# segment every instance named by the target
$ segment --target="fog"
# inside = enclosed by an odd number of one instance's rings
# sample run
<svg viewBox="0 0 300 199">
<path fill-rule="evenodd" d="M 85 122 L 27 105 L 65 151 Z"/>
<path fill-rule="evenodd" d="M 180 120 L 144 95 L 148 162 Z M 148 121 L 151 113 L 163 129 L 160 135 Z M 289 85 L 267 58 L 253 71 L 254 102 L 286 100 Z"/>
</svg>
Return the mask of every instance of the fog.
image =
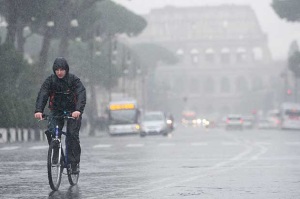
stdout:
<svg viewBox="0 0 300 199">
<path fill-rule="evenodd" d="M 254 10 L 257 16 L 262 29 L 268 36 L 269 40 L 269 46 L 274 60 L 283 60 L 287 58 L 287 53 L 290 45 L 293 40 L 300 41 L 299 31 L 300 33 L 300 25 L 297 23 L 291 23 L 279 18 L 272 8 L 271 5 L 272 0 L 150 0 L 152 1 L 144 0 L 132 0 L 128 1 L 120 0 L 113 0 L 116 2 L 124 6 L 134 12 L 138 14 L 145 14 L 149 13 L 152 9 L 157 8 L 161 8 L 165 6 L 170 5 L 180 7 L 209 6 L 227 4 L 246 5 L 250 5 Z"/>
<path fill-rule="evenodd" d="M 300 41 L 300 17 L 294 24 L 279 18 L 271 6 L 272 0 L 70 0 L 42 1 L 1 0 L 0 15 L 0 110 L 1 116 L 0 121 L 0 198 L 46 198 L 50 199 L 123 198 L 143 199 L 162 198 L 182 199 L 199 198 L 253 198 L 257 199 L 280 198 L 299 198 L 300 150 L 300 91 L 299 87 L 300 67 L 300 51 L 296 41 Z M 299 4 L 297 9 L 291 9 L 298 18 Z M 49 116 L 42 122 L 42 113 Z"/>
<path fill-rule="evenodd" d="M 144 16 L 148 22 L 148 26 L 137 39 L 133 38 L 133 42 L 156 42 L 178 53 L 183 54 L 181 62 L 170 69 L 164 63 L 154 68 L 154 73 L 155 82 L 148 91 L 149 103 L 149 107 L 175 113 L 176 117 L 180 117 L 183 110 L 193 110 L 204 117 L 219 118 L 228 113 L 240 113 L 244 115 L 258 114 L 260 118 L 270 111 L 278 108 L 282 102 L 295 100 L 294 96 L 286 96 L 285 92 L 287 88 L 293 87 L 294 81 L 291 74 L 284 80 L 281 75 L 286 69 L 286 63 L 290 46 L 293 41 L 299 40 L 300 23 L 288 22 L 278 16 L 271 6 L 272 0 L 205 0 L 201 1 L 195 0 L 156 0 L 152 1 L 138 0 L 125 1 L 121 0 L 113 0 L 135 13 Z M 233 48 L 242 50 L 239 46 L 233 47 L 235 44 L 218 40 L 218 34 L 224 29 L 216 29 L 222 24 L 227 27 L 227 19 L 229 23 L 228 30 L 232 31 L 230 37 L 235 38 L 238 45 L 242 46 L 246 43 L 240 42 L 237 38 L 248 34 L 260 39 L 253 39 L 254 44 L 247 43 L 244 47 L 254 51 L 255 45 L 260 45 L 264 55 L 263 60 L 250 60 L 252 55 L 248 54 L 244 61 L 234 61 Z M 218 51 L 228 51 L 228 46 L 231 51 L 229 64 L 224 62 L 222 57 L 217 58 Z M 238 15 L 228 14 L 225 7 L 222 11 L 222 5 L 234 6 L 242 6 L 243 11 L 234 10 Z M 216 60 L 207 62 L 205 53 L 201 55 L 204 50 L 211 51 L 216 50 Z M 206 21 L 197 27 L 188 26 L 188 18 L 194 14 L 192 21 Z M 209 14 L 205 11 L 215 7 L 217 14 Z M 182 39 L 180 34 L 188 41 L 184 44 L 177 41 Z M 180 8 L 190 9 L 191 15 L 187 14 L 187 10 L 180 12 Z M 176 22 L 185 30 L 178 34 L 182 30 L 176 28 Z M 226 38 L 227 33 L 223 32 L 221 38 Z M 198 6 L 206 9 L 195 11 Z M 240 33 L 234 32 L 233 29 L 238 30 L 241 25 Z M 237 18 L 247 16 L 244 21 Z M 172 45 L 167 44 L 170 38 Z M 210 31 L 215 32 L 210 34 L 208 30 L 213 27 Z M 167 23 L 166 27 L 159 24 Z M 252 15 L 248 8 L 254 11 Z M 180 22 L 180 17 L 186 24 Z M 201 41 L 201 37 L 208 38 Z M 229 18 L 220 18 L 225 15 Z M 172 7 L 179 10 L 172 10 Z M 201 16 L 201 12 L 206 14 Z M 176 16 L 173 20 L 171 16 Z M 252 18 L 249 23 L 248 18 Z M 189 50 L 189 55 L 185 54 Z"/>
</svg>

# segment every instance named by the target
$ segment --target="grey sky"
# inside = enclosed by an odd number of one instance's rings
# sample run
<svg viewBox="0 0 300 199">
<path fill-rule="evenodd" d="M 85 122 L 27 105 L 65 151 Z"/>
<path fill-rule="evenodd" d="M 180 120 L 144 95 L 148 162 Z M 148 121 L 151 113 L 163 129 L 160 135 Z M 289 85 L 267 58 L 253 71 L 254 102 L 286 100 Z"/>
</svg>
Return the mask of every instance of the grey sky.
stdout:
<svg viewBox="0 0 300 199">
<path fill-rule="evenodd" d="M 138 14 L 147 14 L 151 9 L 155 8 L 159 8 L 163 7 L 167 5 L 171 5 L 180 7 L 183 6 L 200 6 L 211 5 L 230 4 L 247 5 L 251 5 L 255 12 L 261 25 L 262 30 L 268 35 L 269 41 L 269 46 L 272 53 L 273 59 L 278 60 L 285 60 L 287 57 L 289 47 L 292 41 L 295 40 L 300 41 L 300 23 L 291 23 L 279 18 L 270 5 L 271 5 L 272 0 L 113 0 L 116 2 L 121 4 L 134 12 Z"/>
</svg>

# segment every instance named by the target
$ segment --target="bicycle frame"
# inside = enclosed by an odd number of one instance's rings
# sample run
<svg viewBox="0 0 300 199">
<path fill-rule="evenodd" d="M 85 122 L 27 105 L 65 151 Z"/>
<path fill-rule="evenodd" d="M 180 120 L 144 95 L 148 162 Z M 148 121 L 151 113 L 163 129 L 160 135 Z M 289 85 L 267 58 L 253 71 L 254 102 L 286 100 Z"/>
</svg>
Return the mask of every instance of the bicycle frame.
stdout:
<svg viewBox="0 0 300 199">
<path fill-rule="evenodd" d="M 76 185 L 78 181 L 79 175 L 79 173 L 72 173 L 71 167 L 69 167 L 68 154 L 68 144 L 67 140 L 68 138 L 67 133 L 62 130 L 62 128 L 60 131 L 58 124 L 55 124 L 55 130 L 49 132 L 53 132 L 51 136 L 52 138 L 49 146 L 48 155 L 47 167 L 48 169 L 48 175 L 50 187 L 54 190 L 58 190 L 61 180 L 61 175 L 63 171 L 66 167 L 67 171 L 68 178 L 70 185 Z M 72 117 L 68 116 L 66 112 L 64 112 L 64 114 L 60 116 L 49 116 L 43 115 L 44 120 L 48 120 L 49 117 L 52 119 L 55 118 L 60 118 L 65 120 L 63 121 L 70 119 L 75 119 Z M 65 135 L 65 155 L 61 137 L 63 135 Z M 53 158 L 58 156 L 57 161 L 58 162 L 53 163 L 52 157 Z M 58 147 L 58 152 L 57 156 L 53 155 L 55 154 L 55 147 Z M 54 167 L 55 168 L 54 171 L 52 171 Z M 57 179 L 58 180 L 53 180 L 53 179 Z M 55 172 L 55 170 L 57 171 L 59 172 Z"/>
<path fill-rule="evenodd" d="M 62 159 L 61 158 L 61 155 L 64 154 L 64 150 L 65 152 L 65 155 L 63 155 L 64 159 L 64 161 L 63 168 L 67 168 L 68 162 L 67 145 L 66 139 L 67 139 L 66 133 L 62 131 L 60 133 L 58 125 L 56 125 L 55 132 L 55 137 L 54 139 L 53 137 L 51 142 L 54 141 L 58 141 L 59 143 L 59 153 L 58 153 L 59 155 L 58 160 Z M 63 151 L 63 147 L 61 139 L 61 135 L 65 135 L 66 136 L 65 141 L 65 150 L 64 149 Z"/>
<path fill-rule="evenodd" d="M 59 142 L 59 161 L 61 158 L 61 151 L 65 152 L 64 157 L 64 168 L 67 168 L 68 164 L 69 166 L 68 158 L 68 154 L 67 133 L 59 129 L 58 125 L 56 125 L 55 130 L 55 137 L 51 139 L 53 140 L 51 141 L 56 140 Z M 63 112 L 65 113 L 61 116 L 54 116 L 55 119 L 55 117 L 59 118 L 63 118 L 66 122 L 69 119 L 74 119 L 73 117 L 69 116 L 70 115 L 66 112 Z M 63 146 L 61 140 L 61 136 L 64 135 L 65 135 L 65 150 L 63 150 Z"/>
</svg>

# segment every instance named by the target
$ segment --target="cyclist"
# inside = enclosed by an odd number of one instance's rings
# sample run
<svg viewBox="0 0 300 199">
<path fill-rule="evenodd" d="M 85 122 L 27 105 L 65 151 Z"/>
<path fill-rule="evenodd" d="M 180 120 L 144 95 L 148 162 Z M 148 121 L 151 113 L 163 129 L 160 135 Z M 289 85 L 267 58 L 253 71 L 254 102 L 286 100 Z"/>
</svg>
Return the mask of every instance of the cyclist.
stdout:
<svg viewBox="0 0 300 199">
<path fill-rule="evenodd" d="M 49 98 L 50 119 L 53 115 L 54 118 L 50 120 L 48 125 L 48 129 L 45 133 L 47 137 L 48 143 L 50 144 L 55 126 L 58 125 L 60 130 L 64 127 L 64 118 L 56 118 L 55 116 L 60 116 L 67 112 L 75 119 L 68 119 L 67 130 L 68 160 L 70 164 L 73 173 L 79 173 L 79 166 L 81 150 L 79 136 L 79 132 L 81 125 L 81 121 L 86 102 L 86 92 L 85 88 L 82 83 L 78 77 L 74 75 L 69 73 L 69 66 L 65 58 L 59 57 L 55 59 L 53 66 L 53 74 L 46 78 L 39 91 L 36 102 L 36 107 L 34 117 L 38 119 L 42 119 L 43 112 Z"/>
</svg>

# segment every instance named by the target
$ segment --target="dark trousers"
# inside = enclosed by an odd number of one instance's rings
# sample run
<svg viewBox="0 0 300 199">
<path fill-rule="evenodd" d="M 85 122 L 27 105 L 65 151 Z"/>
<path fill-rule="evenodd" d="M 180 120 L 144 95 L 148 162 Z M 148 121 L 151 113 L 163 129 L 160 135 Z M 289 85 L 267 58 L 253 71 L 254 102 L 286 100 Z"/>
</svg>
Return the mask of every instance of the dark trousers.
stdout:
<svg viewBox="0 0 300 199">
<path fill-rule="evenodd" d="M 81 125 L 81 121 L 81 117 L 77 119 L 68 119 L 67 122 L 67 126 L 66 133 L 67 131 L 66 139 L 66 143 L 67 149 L 66 153 L 68 154 L 68 162 L 72 164 L 76 164 L 80 162 L 81 149 L 80 145 L 79 132 Z M 50 144 L 53 135 L 54 137 L 55 135 L 55 128 L 57 124 L 60 130 L 62 130 L 64 126 L 65 122 L 63 118 L 54 118 L 50 120 L 49 121 L 48 126 L 48 130 L 45 132 L 47 136 L 48 143 Z M 50 114 L 50 119 L 51 117 L 52 116 L 59 116 L 63 115 L 63 111 L 51 111 Z"/>
</svg>

